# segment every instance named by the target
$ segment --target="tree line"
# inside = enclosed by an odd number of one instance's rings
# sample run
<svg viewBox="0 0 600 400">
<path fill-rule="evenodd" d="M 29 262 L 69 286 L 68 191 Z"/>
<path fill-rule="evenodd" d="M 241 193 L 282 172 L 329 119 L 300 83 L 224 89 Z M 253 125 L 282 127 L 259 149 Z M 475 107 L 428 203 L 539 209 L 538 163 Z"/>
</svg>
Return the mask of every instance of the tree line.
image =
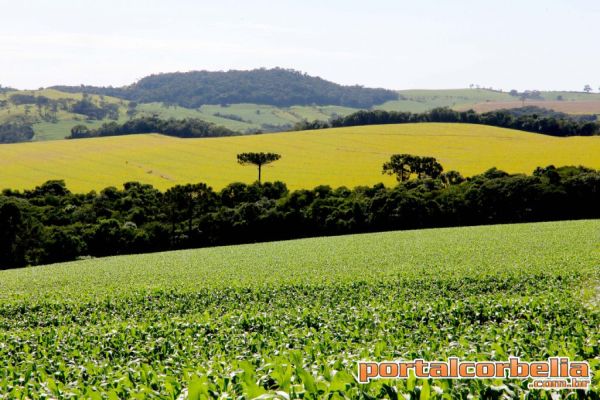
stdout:
<svg viewBox="0 0 600 400">
<path fill-rule="evenodd" d="M 121 124 L 113 121 L 105 123 L 96 129 L 92 129 L 85 125 L 77 125 L 72 128 L 70 135 L 65 138 L 70 139 L 75 139 L 97 137 L 127 135 L 132 134 L 157 133 L 184 138 L 213 137 L 237 135 L 237 133 L 224 127 L 198 119 L 192 118 L 178 120 L 173 118 L 169 119 L 162 119 L 156 116 L 144 116 L 131 119 Z"/>
<path fill-rule="evenodd" d="M 321 186 L 308 190 L 289 191 L 283 182 L 273 182 L 248 184 L 233 183 L 218 191 L 202 183 L 175 186 L 163 193 L 150 185 L 134 182 L 126 183 L 122 189 L 109 187 L 101 191 L 84 194 L 71 193 L 62 181 L 49 181 L 34 189 L 22 191 L 4 190 L 0 196 L 0 268 L 9 268 L 72 260 L 82 257 L 93 257 L 317 236 L 406 229 L 588 218 L 600 218 L 600 171 L 582 167 L 538 168 L 530 175 L 510 174 L 493 168 L 482 174 L 465 179 L 455 172 L 439 173 L 433 161 L 409 159 L 410 169 L 395 187 L 386 187 L 382 184 L 354 188 Z M 399 167 L 408 160 L 389 160 Z M 418 172 L 421 164 L 433 172 Z"/>
<path fill-rule="evenodd" d="M 376 110 L 368 111 L 359 111 L 343 117 L 338 117 L 328 121 L 316 121 L 311 122 L 305 121 L 295 125 L 294 130 L 321 129 L 339 127 L 370 125 L 432 122 L 480 124 L 520 130 L 554 136 L 590 136 L 600 134 L 600 124 L 596 123 L 594 118 L 584 118 L 572 117 L 559 114 L 522 113 L 511 110 L 501 110 L 488 112 L 480 114 L 472 110 L 464 111 L 457 111 L 447 108 L 437 108 L 427 112 L 417 113 Z"/>
</svg>

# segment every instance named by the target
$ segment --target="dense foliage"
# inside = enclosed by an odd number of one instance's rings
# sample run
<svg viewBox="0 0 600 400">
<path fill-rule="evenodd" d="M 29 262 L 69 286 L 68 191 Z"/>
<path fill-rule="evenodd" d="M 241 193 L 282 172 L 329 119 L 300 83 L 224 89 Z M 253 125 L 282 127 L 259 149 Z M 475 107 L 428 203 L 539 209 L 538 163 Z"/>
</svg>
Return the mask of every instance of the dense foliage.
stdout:
<svg viewBox="0 0 600 400">
<path fill-rule="evenodd" d="M 414 113 L 377 110 L 371 111 L 359 111 L 344 117 L 339 117 L 327 122 L 323 121 L 303 122 L 295 126 L 296 130 L 366 125 L 412 123 L 429 122 L 464 123 L 481 124 L 514 129 L 555 136 L 590 136 L 600 134 L 600 125 L 592 120 L 567 116 L 560 114 L 542 114 L 532 113 L 523 114 L 510 110 L 501 110 L 479 114 L 472 110 L 466 111 L 455 111 L 448 108 L 438 108 L 424 113 Z"/>
<path fill-rule="evenodd" d="M 88 98 L 83 97 L 83 99 L 75 102 L 71 105 L 69 111 L 73 113 L 84 115 L 91 120 L 101 120 L 107 118 L 115 120 L 119 118 L 119 105 L 112 103 L 104 103 L 97 105 Z"/>
<path fill-rule="evenodd" d="M 66 138 L 70 139 L 74 139 L 95 137 L 112 136 L 149 133 L 160 133 L 165 135 L 186 138 L 231 136 L 237 134 L 236 133 L 224 127 L 193 118 L 179 120 L 175 119 L 162 119 L 155 116 L 150 116 L 146 117 L 140 117 L 129 120 L 121 124 L 114 122 L 103 123 L 98 129 L 91 129 L 84 125 L 77 125 L 71 129 L 71 135 Z"/>
<path fill-rule="evenodd" d="M 434 157 L 426 157 L 416 156 L 409 154 L 395 154 L 391 156 L 390 161 L 383 164 L 383 173 L 396 176 L 398 182 L 406 181 L 410 179 L 411 175 L 415 174 L 421 179 L 429 177 L 432 178 L 437 178 L 441 176 L 443 172 L 443 167 Z M 457 178 L 462 179 L 459 173 L 455 171 L 451 171 Z"/>
<path fill-rule="evenodd" d="M 163 193 L 149 185 L 134 183 L 125 184 L 124 189 L 106 188 L 99 193 L 71 194 L 62 181 L 51 181 L 35 189 L 22 192 L 5 190 L 0 198 L 0 265 L 5 268 L 70 260 L 86 255 L 101 256 L 228 244 L 287 239 L 302 237 L 403 229 L 600 217 L 600 172 L 581 167 L 551 167 L 537 169 L 532 176 L 512 175 L 493 169 L 462 182 L 443 173 L 437 179 L 421 178 L 406 181 L 391 189 L 383 186 L 332 189 L 328 186 L 290 192 L 282 182 L 249 185 L 234 182 L 217 193 L 203 183 L 175 186 Z"/>
<path fill-rule="evenodd" d="M 281 400 L 353 399 L 362 400 L 389 399 L 598 399 L 600 388 L 600 318 L 597 288 L 600 220 L 410 231 L 334 237 L 98 259 L 36 268 L 0 272 L 0 392 L 7 399 L 248 399 Z M 567 356 L 574 360 L 588 360 L 595 374 L 591 392 L 529 390 L 527 380 L 379 380 L 363 386 L 355 380 L 358 360 L 384 361 L 421 359 L 505 360 L 512 355 L 531 361 L 547 360 L 549 356 Z"/>
<path fill-rule="evenodd" d="M 208 104 L 223 104 L 246 103 L 264 104 L 278 106 L 307 105 L 335 105 L 360 108 L 366 108 L 392 100 L 398 99 L 398 94 L 392 90 L 366 88 L 359 86 L 344 86 L 293 70 L 278 68 L 272 69 L 258 69 L 247 71 L 232 70 L 228 71 L 195 71 L 183 73 L 166 73 L 148 76 L 133 84 L 122 88 L 104 88 L 88 86 L 73 87 L 59 86 L 54 88 L 63 91 L 109 95 L 143 103 L 160 102 L 191 108 L 195 108 Z"/>
<path fill-rule="evenodd" d="M 0 143 L 14 143 L 28 141 L 32 139 L 34 135 L 34 131 L 31 124 L 25 120 L 19 119 L 15 119 L 7 122 L 0 123 Z"/>
</svg>

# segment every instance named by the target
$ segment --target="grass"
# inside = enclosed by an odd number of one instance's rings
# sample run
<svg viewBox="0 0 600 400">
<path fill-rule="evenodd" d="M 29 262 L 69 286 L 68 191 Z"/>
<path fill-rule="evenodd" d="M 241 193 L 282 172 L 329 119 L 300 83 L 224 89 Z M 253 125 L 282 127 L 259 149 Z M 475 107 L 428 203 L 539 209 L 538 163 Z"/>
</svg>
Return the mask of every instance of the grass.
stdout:
<svg viewBox="0 0 600 400">
<path fill-rule="evenodd" d="M 422 124 L 387 125 L 338 128 L 325 130 L 201 139 L 180 139 L 157 135 L 141 135 L 60 141 L 0 145 L 0 188 L 26 189 L 52 179 L 65 179 L 68 187 L 77 192 L 102 189 L 108 186 L 118 186 L 127 181 L 148 182 L 161 189 L 190 182 L 204 182 L 218 189 L 234 181 L 253 182 L 258 174 L 254 167 L 237 165 L 236 154 L 253 151 L 274 152 L 282 154 L 281 160 L 263 168 L 263 179 L 284 181 L 291 189 L 310 188 L 325 183 L 334 186 L 372 185 L 381 182 L 393 184 L 394 178 L 381 174 L 381 166 L 394 153 L 407 153 L 437 157 L 446 170 L 457 170 L 466 176 L 481 173 L 494 166 L 512 173 L 531 173 L 537 166 L 558 165 L 582 165 L 600 169 L 600 137 L 582 137 L 560 138 L 480 125 L 456 124 Z"/>
<path fill-rule="evenodd" d="M 70 134 L 70 130 L 74 125 L 83 124 L 91 128 L 95 128 L 105 122 L 109 121 L 108 119 L 100 121 L 90 121 L 86 120 L 86 116 L 69 112 L 64 110 L 58 110 L 56 114 L 56 122 L 49 121 L 43 117 L 47 110 L 41 109 L 34 105 L 21 105 L 17 106 L 11 103 L 6 107 L 0 109 L 0 123 L 7 120 L 20 116 L 26 118 L 33 123 L 33 128 L 35 133 L 33 141 L 61 140 Z M 82 93 L 67 93 L 52 89 L 41 89 L 43 90 L 24 91 L 0 93 L 0 101 L 9 99 L 11 95 L 16 93 L 47 97 L 53 100 L 66 99 L 72 101 L 77 101 L 82 99 Z M 108 103 L 119 105 L 120 122 L 124 122 L 127 118 L 126 114 L 127 110 L 127 101 L 104 95 L 103 100 Z M 90 99 L 97 104 L 100 102 L 100 96 L 94 95 L 90 95 Z"/>
<path fill-rule="evenodd" d="M 283 129 L 303 120 L 328 120 L 336 116 L 344 116 L 359 110 L 354 108 L 334 106 L 303 106 L 281 107 L 253 104 L 205 105 L 197 109 L 192 109 L 176 106 L 166 106 L 161 103 L 148 103 L 136 105 L 137 116 L 158 115 L 163 118 L 198 118 L 243 133 Z M 507 93 L 483 89 L 451 89 L 449 90 L 403 90 L 398 92 L 404 99 L 391 101 L 371 108 L 393 111 L 425 112 L 436 107 L 448 107 L 461 110 L 473 108 L 481 112 L 522 106 L 521 101 Z M 34 123 L 35 141 L 59 140 L 67 136 L 74 125 L 81 124 L 94 128 L 109 120 L 95 121 L 86 121 L 84 116 L 60 110 L 56 116 L 58 122 L 46 122 L 36 106 L 17 106 L 11 105 L 0 109 L 0 122 L 14 117 L 27 115 Z M 600 114 L 600 94 L 588 94 L 577 92 L 541 92 L 542 101 L 528 101 L 525 105 L 535 105 L 573 114 Z M 20 93 L 45 96 L 54 99 L 63 99 L 78 100 L 82 98 L 82 93 L 68 93 L 50 89 L 43 89 L 35 91 L 20 91 Z M 105 95 L 104 101 L 119 105 L 119 123 L 127 120 L 127 101 Z M 14 92 L 0 93 L 0 100 L 6 100 Z M 99 102 L 101 96 L 91 95 L 92 101 Z M 563 101 L 556 101 L 558 96 L 562 96 Z"/>
<path fill-rule="evenodd" d="M 107 258 L 0 272 L 0 392 L 9 398 L 120 398 L 177 398 L 186 394 L 195 399 L 219 398 L 363 398 L 451 398 L 551 398 L 551 392 L 527 390 L 524 381 L 377 381 L 360 386 L 354 378 L 357 360 L 442 359 L 453 356 L 471 360 L 505 360 L 510 354 L 529 360 L 544 360 L 551 355 L 589 361 L 595 374 L 594 393 L 598 394 L 600 375 L 600 311 L 584 297 L 584 288 L 596 287 L 600 275 L 599 220 L 424 230 L 333 237 Z"/>
<path fill-rule="evenodd" d="M 205 105 L 197 109 L 191 109 L 175 106 L 166 107 L 159 103 L 150 103 L 137 105 L 138 115 L 147 115 L 156 114 L 164 118 L 198 118 L 240 132 L 246 132 L 260 130 L 271 130 L 277 126 L 288 126 L 304 120 L 327 120 L 336 115 L 347 115 L 358 110 L 351 108 L 332 106 L 295 106 L 287 108 L 280 108 L 266 105 L 250 104 L 234 104 L 225 106 L 217 105 Z"/>
<path fill-rule="evenodd" d="M 518 97 L 511 96 L 508 91 L 502 92 L 484 89 L 449 89 L 445 90 L 402 90 L 398 92 L 405 100 L 387 102 L 377 108 L 393 111 L 400 111 L 423 112 L 436 107 L 448 107 L 459 110 L 464 110 L 472 108 L 479 112 L 485 112 L 505 108 L 520 108 L 522 104 Z M 540 91 L 541 100 L 528 100 L 524 105 L 534 105 L 574 114 L 600 114 L 598 106 L 600 99 L 600 94 L 596 93 L 589 94 L 581 92 L 557 91 Z M 557 101 L 557 98 L 562 98 L 562 101 Z"/>
<path fill-rule="evenodd" d="M 478 112 L 482 113 L 500 109 L 504 109 L 519 108 L 525 106 L 534 106 L 553 110 L 574 115 L 586 114 L 584 115 L 595 114 L 600 115 L 600 100 L 576 100 L 554 101 L 550 100 L 538 101 L 529 100 L 524 103 L 520 101 L 516 101 L 497 102 L 486 102 L 473 105 L 464 106 L 455 108 L 464 110 L 469 109 L 473 109 Z"/>
<path fill-rule="evenodd" d="M 61 140 L 68 136 L 72 127 L 76 125 L 83 124 L 93 129 L 100 127 L 105 121 L 88 121 L 80 119 L 68 119 L 64 118 L 54 123 L 52 122 L 39 122 L 34 124 L 33 127 L 35 134 L 33 141 L 38 141 Z"/>
</svg>

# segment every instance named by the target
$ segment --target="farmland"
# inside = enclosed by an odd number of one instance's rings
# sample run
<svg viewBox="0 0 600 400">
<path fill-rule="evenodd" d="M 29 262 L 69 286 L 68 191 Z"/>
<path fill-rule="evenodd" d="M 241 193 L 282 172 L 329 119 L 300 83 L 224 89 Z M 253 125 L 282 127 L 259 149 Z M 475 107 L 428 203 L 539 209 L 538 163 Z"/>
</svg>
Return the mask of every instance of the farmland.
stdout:
<svg viewBox="0 0 600 400">
<path fill-rule="evenodd" d="M 528 99 L 523 103 L 518 96 L 512 96 L 507 92 L 484 89 L 447 89 L 445 90 L 402 90 L 398 92 L 401 96 L 400 100 L 389 101 L 375 108 L 391 111 L 400 111 L 423 112 L 436 107 L 447 107 L 457 110 L 464 110 L 473 109 L 479 112 L 487 112 L 500 109 L 518 108 L 524 106 L 536 106 L 572 114 L 600 114 L 600 94 L 592 93 L 561 91 L 539 91 L 539 98 L 533 99 Z"/>
<path fill-rule="evenodd" d="M 534 106 L 574 115 L 581 114 L 600 114 L 600 101 L 583 101 L 579 100 L 567 101 L 534 101 L 530 100 L 523 103 L 519 101 L 495 102 L 489 102 L 479 103 L 474 105 L 458 107 L 460 110 L 473 109 L 477 112 L 482 113 L 500 109 L 509 109 L 518 108 L 524 106 Z"/>
<path fill-rule="evenodd" d="M 444 359 L 450 355 L 472 360 L 504 360 L 510 355 L 536 360 L 558 355 L 591 362 L 596 394 L 599 389 L 600 317 L 598 306 L 600 220 L 581 221 L 425 230 L 333 237 L 98 259 L 0 272 L 0 391 L 11 398 L 64 397 L 71 395 L 86 398 L 176 398 L 184 393 L 195 399 L 224 397 L 265 398 L 394 398 L 400 394 L 426 398 L 481 396 L 518 398 L 527 394 L 526 381 L 375 381 L 362 387 L 353 379 L 357 360 Z M 528 398 L 550 398 L 550 393 L 533 391 Z"/>
<path fill-rule="evenodd" d="M 280 107 L 272 105 L 247 103 L 204 105 L 194 108 L 156 102 L 134 104 L 126 100 L 109 96 L 101 96 L 92 94 L 87 96 L 95 105 L 108 104 L 117 105 L 116 122 L 123 123 L 131 117 L 158 116 L 165 119 L 197 118 L 242 133 L 252 133 L 258 131 L 270 132 L 288 129 L 298 122 L 318 120 L 325 121 L 340 116 L 344 116 L 360 110 L 356 108 L 330 105 L 299 105 Z M 536 106 L 572 114 L 600 114 L 600 94 L 588 94 L 577 92 L 564 92 L 554 91 L 540 92 L 540 98 L 536 100 L 529 99 L 524 103 L 508 93 L 484 89 L 450 89 L 446 90 L 398 90 L 399 99 L 372 106 L 371 109 L 420 113 L 425 112 L 437 107 L 448 107 L 458 110 L 474 109 L 479 112 L 526 106 Z M 53 109 L 47 105 L 39 106 L 32 104 L 13 104 L 10 100 L 12 95 L 25 95 L 45 98 L 70 104 L 83 98 L 83 94 L 76 92 L 66 92 L 54 89 L 43 89 L 39 90 L 15 91 L 0 92 L 0 123 L 16 118 L 24 118 L 32 123 L 35 132 L 34 141 L 60 140 L 68 136 L 72 127 L 81 124 L 94 128 L 116 119 L 91 119 L 85 115 L 75 113 L 66 108 Z"/>
<path fill-rule="evenodd" d="M 204 182 L 217 189 L 235 181 L 251 183 L 256 179 L 256 169 L 236 164 L 236 153 L 252 151 L 270 151 L 282 154 L 281 160 L 264 168 L 264 179 L 284 181 L 291 189 L 310 188 L 320 184 L 339 186 L 371 185 L 380 182 L 392 185 L 394 178 L 381 175 L 381 165 L 394 153 L 407 153 L 437 157 L 446 170 L 457 170 L 466 176 L 481 173 L 493 166 L 511 172 L 531 173 L 537 166 L 556 165 L 583 165 L 593 168 L 600 168 L 600 137 L 581 137 L 559 138 L 481 125 L 421 123 L 414 124 L 366 126 L 309 131 L 221 138 L 181 139 L 155 135 L 137 135 L 64 141 L 12 144 L 0 146 L 0 185 L 4 188 L 20 189 L 31 188 L 50 179 L 64 179 L 71 190 L 81 192 L 119 185 L 130 180 L 149 183 L 160 189 L 191 182 Z"/>
<path fill-rule="evenodd" d="M 25 95 L 45 98 L 55 101 L 61 101 L 67 104 L 82 100 L 83 96 L 81 93 L 67 93 L 52 89 L 44 89 L 31 91 L 10 91 L 0 94 L 0 100 L 4 105 L 0 110 L 0 123 L 16 118 L 23 118 L 32 122 L 35 133 L 33 140 L 40 141 L 64 139 L 69 133 L 72 127 L 79 124 L 85 124 L 91 127 L 98 127 L 102 122 L 106 122 L 109 120 L 87 120 L 85 115 L 77 114 L 60 107 L 53 110 L 49 107 L 38 107 L 32 104 L 13 104 L 8 100 L 14 95 Z M 92 95 L 88 98 L 95 104 L 102 102 L 117 106 L 120 121 L 127 120 L 126 111 L 126 101 L 108 96 L 98 96 Z"/>
</svg>

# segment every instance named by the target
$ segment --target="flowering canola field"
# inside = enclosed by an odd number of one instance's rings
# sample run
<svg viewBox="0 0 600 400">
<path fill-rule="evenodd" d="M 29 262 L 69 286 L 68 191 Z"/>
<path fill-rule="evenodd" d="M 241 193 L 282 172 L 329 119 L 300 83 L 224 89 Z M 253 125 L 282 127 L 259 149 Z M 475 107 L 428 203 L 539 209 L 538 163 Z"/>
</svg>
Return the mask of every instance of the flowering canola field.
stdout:
<svg viewBox="0 0 600 400">
<path fill-rule="evenodd" d="M 394 178 L 380 174 L 382 165 L 393 153 L 407 153 L 437 157 L 446 170 L 456 169 L 466 176 L 482 173 L 493 166 L 514 173 L 531 173 L 536 166 L 582 165 L 600 169 L 600 137 L 579 137 L 561 138 L 481 125 L 430 123 L 366 126 L 221 138 L 181 139 L 157 135 L 136 135 L 78 140 L 68 140 L 0 145 L 0 188 L 24 189 L 34 187 L 50 179 L 64 179 L 71 190 L 78 192 L 97 190 L 131 181 L 145 182 L 163 190 L 177 184 L 204 182 L 218 190 L 234 181 L 252 183 L 258 176 L 255 168 L 236 164 L 236 154 L 243 152 L 275 152 L 282 155 L 281 160 L 263 168 L 263 180 L 283 180 L 291 189 L 310 188 L 323 184 L 342 186 L 372 185 L 377 183 L 394 184 Z"/>
</svg>

